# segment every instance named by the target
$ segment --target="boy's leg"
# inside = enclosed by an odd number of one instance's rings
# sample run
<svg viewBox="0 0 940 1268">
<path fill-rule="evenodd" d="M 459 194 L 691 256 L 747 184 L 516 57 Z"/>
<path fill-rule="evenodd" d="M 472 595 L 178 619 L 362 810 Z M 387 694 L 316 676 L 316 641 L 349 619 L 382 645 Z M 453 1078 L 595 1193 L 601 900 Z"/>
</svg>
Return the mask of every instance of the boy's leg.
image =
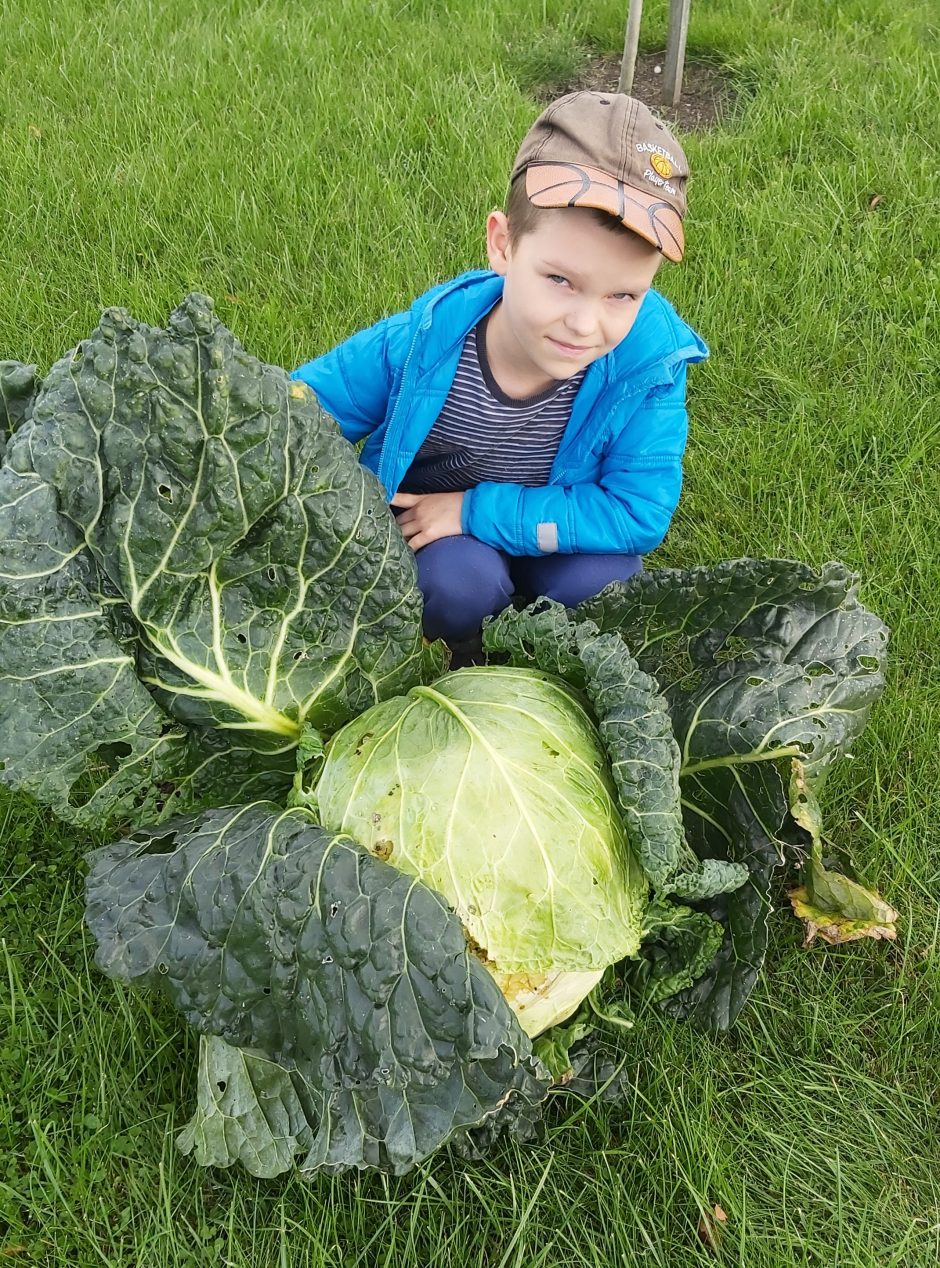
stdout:
<svg viewBox="0 0 940 1268">
<path fill-rule="evenodd" d="M 424 597 L 424 633 L 429 639 L 442 638 L 450 644 L 470 638 L 479 633 L 483 618 L 500 611 L 510 603 L 513 589 L 506 555 L 470 536 L 441 537 L 415 553 L 419 585 Z"/>
<path fill-rule="evenodd" d="M 625 580 L 643 569 L 642 556 L 618 554 L 583 554 L 554 554 L 536 557 L 518 557 L 511 560 L 512 577 L 519 593 L 534 597 L 545 596 L 556 600 L 567 607 L 572 607 L 598 593 L 613 581 Z"/>
</svg>

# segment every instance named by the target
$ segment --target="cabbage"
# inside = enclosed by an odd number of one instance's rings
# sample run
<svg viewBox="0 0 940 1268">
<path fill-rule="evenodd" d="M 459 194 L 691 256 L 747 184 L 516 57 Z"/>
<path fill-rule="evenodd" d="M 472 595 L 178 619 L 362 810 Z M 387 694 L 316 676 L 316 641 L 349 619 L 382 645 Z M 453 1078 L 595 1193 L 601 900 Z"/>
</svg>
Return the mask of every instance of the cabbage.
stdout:
<svg viewBox="0 0 940 1268">
<path fill-rule="evenodd" d="M 306 387 L 246 352 L 201 295 L 189 295 L 160 329 L 115 308 L 43 377 L 21 362 L 0 362 L 0 780 L 66 819 L 119 839 L 89 855 L 86 917 L 104 974 L 163 994 L 202 1036 L 195 1115 L 178 1142 L 206 1166 L 239 1163 L 258 1175 L 374 1167 L 400 1175 L 446 1143 L 477 1154 L 503 1129 L 529 1139 L 554 1076 L 581 1092 L 618 1089 L 616 1034 L 639 1002 L 725 1030 L 747 1001 L 766 957 L 768 918 L 786 881 L 796 911 L 820 938 L 894 937 L 895 914 L 882 899 L 825 865 L 818 793 L 831 766 L 849 752 L 884 687 L 885 625 L 858 601 L 858 578 L 842 565 L 744 559 L 688 569 L 651 569 L 569 611 L 547 600 L 503 612 L 484 627 L 485 666 L 446 674 L 447 648 L 424 645 L 415 565 L 378 484 Z"/>
<path fill-rule="evenodd" d="M 475 953 L 498 980 L 527 1033 L 533 1035 L 571 1014 L 608 965 L 638 952 L 648 885 L 627 841 L 607 760 L 594 720 L 563 680 L 533 669 L 464 668 L 366 711 L 332 737 L 316 794 L 323 825 L 349 834 L 372 852 L 441 893 L 459 916 Z"/>
</svg>

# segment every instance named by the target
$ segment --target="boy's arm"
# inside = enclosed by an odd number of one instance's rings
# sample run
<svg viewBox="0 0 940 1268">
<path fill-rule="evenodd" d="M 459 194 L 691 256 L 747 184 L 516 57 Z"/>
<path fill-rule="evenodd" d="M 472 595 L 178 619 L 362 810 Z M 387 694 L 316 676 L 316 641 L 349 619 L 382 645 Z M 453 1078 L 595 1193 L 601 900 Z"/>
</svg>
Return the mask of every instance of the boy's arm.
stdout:
<svg viewBox="0 0 940 1268">
<path fill-rule="evenodd" d="M 685 402 L 686 364 L 679 366 L 674 382 L 648 394 L 606 452 L 596 482 L 532 487 L 512 483 L 484 482 L 465 493 L 462 508 L 462 531 L 515 556 L 535 556 L 553 553 L 647 553 L 662 542 L 678 501 L 682 479 L 682 459 L 687 437 L 687 415 Z"/>
<path fill-rule="evenodd" d="M 346 439 L 354 443 L 375 430 L 385 419 L 390 398 L 398 383 L 408 335 L 409 313 L 398 313 L 356 333 L 326 353 L 293 370 L 290 377 L 304 382 L 312 388 L 322 406 L 338 423 Z"/>
</svg>

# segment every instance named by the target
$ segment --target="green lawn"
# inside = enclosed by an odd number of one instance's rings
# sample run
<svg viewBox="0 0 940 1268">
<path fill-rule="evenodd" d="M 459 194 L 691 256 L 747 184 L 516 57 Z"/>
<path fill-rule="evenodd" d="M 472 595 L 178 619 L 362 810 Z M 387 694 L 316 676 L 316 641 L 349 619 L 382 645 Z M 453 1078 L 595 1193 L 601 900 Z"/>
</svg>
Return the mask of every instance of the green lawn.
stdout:
<svg viewBox="0 0 940 1268">
<path fill-rule="evenodd" d="M 172 1012 L 113 986 L 94 970 L 82 916 L 83 853 L 95 843 L 24 802 L 0 801 L 0 1263 L 131 1266 L 461 1265 L 500 1268 L 733 1264 L 746 1268 L 925 1268 L 940 1260 L 939 740 L 940 732 L 940 409 L 939 16 L 932 0 L 695 0 L 689 52 L 727 69 L 738 96 L 719 131 L 684 137 L 692 168 L 688 263 L 662 270 L 659 283 L 710 344 L 713 358 L 693 374 L 687 485 L 671 533 L 651 562 L 682 566 L 741 555 L 841 558 L 863 574 L 862 599 L 893 627 L 888 690 L 860 744 L 825 790 L 829 833 L 903 916 L 900 943 L 802 949 L 796 921 L 776 912 L 765 977 L 733 1033 L 717 1040 L 667 1020 L 647 1019 L 628 1042 L 635 1083 L 626 1107 L 554 1106 L 543 1145 L 501 1148 L 481 1164 L 440 1155 L 399 1181 L 376 1175 L 260 1182 L 234 1172 L 204 1172 L 174 1151 L 173 1134 L 189 1114 L 195 1043 Z M 509 165 L 544 84 L 564 86 L 594 54 L 620 50 L 625 0 L 569 5 L 557 0 L 345 0 L 293 6 L 282 0 L 117 0 L 112 4 L 2 0 L 0 357 L 36 361 L 42 370 L 92 329 L 103 306 L 118 303 L 158 325 L 189 289 L 205 290 L 251 353 L 292 367 L 446 277 L 484 262 L 484 217 L 503 200 Z M 696 1234 L 701 1214 L 719 1203 L 728 1216 L 718 1258 Z M 647 0 L 643 43 L 663 47 L 665 0 Z"/>
</svg>

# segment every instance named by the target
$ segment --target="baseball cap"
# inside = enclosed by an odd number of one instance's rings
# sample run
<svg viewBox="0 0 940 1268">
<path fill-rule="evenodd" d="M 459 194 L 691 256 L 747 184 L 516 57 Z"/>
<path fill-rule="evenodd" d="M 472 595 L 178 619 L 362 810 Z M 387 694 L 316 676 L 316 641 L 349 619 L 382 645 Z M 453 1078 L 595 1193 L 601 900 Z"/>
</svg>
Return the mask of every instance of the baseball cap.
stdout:
<svg viewBox="0 0 940 1268">
<path fill-rule="evenodd" d="M 535 207 L 594 207 L 616 216 L 624 225 L 655 246 L 668 259 L 678 262 L 684 255 L 683 218 L 686 212 L 687 159 L 673 135 L 643 102 L 624 94 L 583 90 L 558 98 L 538 117 L 523 140 L 512 169 L 511 182 L 524 172 L 528 199 Z"/>
</svg>

